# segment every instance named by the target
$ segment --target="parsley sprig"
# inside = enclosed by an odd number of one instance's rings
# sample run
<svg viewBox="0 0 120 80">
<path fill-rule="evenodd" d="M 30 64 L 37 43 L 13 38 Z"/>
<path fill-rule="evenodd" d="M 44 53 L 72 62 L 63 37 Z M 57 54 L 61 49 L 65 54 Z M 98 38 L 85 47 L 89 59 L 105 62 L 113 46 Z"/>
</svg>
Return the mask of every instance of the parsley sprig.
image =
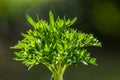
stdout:
<svg viewBox="0 0 120 80">
<path fill-rule="evenodd" d="M 57 17 L 56 21 L 52 12 L 51 10 L 49 13 L 49 22 L 46 22 L 48 21 L 42 19 L 37 22 L 36 22 L 28 15 L 26 16 L 28 21 L 34 29 L 30 29 L 26 32 L 28 33 L 22 33 L 23 38 L 24 36 L 23 40 L 18 41 L 17 45 L 14 46 L 13 49 L 19 49 L 19 51 L 14 53 L 16 55 L 14 59 L 17 61 L 21 61 L 24 64 L 29 67 L 29 69 L 36 65 L 40 64 L 41 63 L 45 65 L 52 73 L 54 78 L 54 80 L 63 80 L 63 75 L 65 71 L 70 65 L 77 64 L 81 62 L 85 64 L 86 65 L 90 64 L 97 65 L 96 60 L 96 58 L 92 58 L 86 48 L 86 47 L 91 46 L 101 46 L 101 43 L 92 35 L 94 34 L 88 34 L 78 31 L 77 31 L 69 27 L 76 22 L 77 18 L 70 19 L 66 19 L 66 17 L 63 18 Z"/>
</svg>

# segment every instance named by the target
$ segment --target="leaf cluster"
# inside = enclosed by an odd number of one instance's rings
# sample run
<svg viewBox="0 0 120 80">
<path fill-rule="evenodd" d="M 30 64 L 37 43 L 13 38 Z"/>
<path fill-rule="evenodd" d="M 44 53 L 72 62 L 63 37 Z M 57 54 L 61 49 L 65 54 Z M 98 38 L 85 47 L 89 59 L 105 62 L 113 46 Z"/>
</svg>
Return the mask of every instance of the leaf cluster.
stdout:
<svg viewBox="0 0 120 80">
<path fill-rule="evenodd" d="M 22 61 L 22 63 L 26 65 L 30 68 L 33 66 L 38 64 L 41 63 L 47 66 L 54 66 L 59 65 L 63 68 L 66 65 L 70 66 L 68 65 L 76 64 L 80 62 L 81 62 L 87 65 L 88 63 L 96 65 L 96 59 L 91 57 L 90 58 L 90 54 L 86 49 L 86 47 L 91 46 L 101 46 L 101 43 L 92 35 L 94 34 L 88 34 L 74 30 L 75 29 L 70 28 L 70 26 L 76 22 L 77 18 L 72 19 L 66 19 L 66 17 L 65 17 L 62 19 L 58 16 L 56 20 L 54 18 L 52 11 L 50 11 L 49 14 L 49 22 L 46 22 L 48 21 L 42 19 L 37 22 L 36 22 L 29 16 L 28 15 L 26 16 L 28 21 L 33 27 L 35 29 L 29 29 L 26 34 L 24 33 L 22 33 L 23 38 L 24 36 L 23 40 L 18 41 L 17 45 L 14 46 L 13 49 L 19 49 L 19 51 L 17 52 L 15 52 L 16 57 L 14 59 L 18 61 Z"/>
</svg>

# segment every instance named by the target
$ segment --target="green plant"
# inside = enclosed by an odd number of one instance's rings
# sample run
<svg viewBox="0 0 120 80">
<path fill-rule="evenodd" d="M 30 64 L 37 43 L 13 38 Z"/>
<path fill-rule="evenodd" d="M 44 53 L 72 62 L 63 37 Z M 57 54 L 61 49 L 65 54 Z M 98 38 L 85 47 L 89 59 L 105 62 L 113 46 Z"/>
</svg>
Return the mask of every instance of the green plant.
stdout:
<svg viewBox="0 0 120 80">
<path fill-rule="evenodd" d="M 24 36 L 23 40 L 19 41 L 18 40 L 18 44 L 11 48 L 15 49 L 19 49 L 20 50 L 19 52 L 15 52 L 16 57 L 14 59 L 18 61 L 22 61 L 22 63 L 29 67 L 29 69 L 35 65 L 39 64 L 40 63 L 44 64 L 48 69 L 52 72 L 54 80 L 63 80 L 63 75 L 65 71 L 70 65 L 77 64 L 80 62 L 84 63 L 86 65 L 90 63 L 91 64 L 97 65 L 96 63 L 96 59 L 91 57 L 90 58 L 90 53 L 87 52 L 86 47 L 91 46 L 101 46 L 101 43 L 95 38 L 94 38 L 93 34 L 87 34 L 80 32 L 77 31 L 69 27 L 77 20 L 77 18 L 71 19 L 73 20 L 68 19 L 67 20 L 65 16 L 62 20 L 59 16 L 55 21 L 52 11 L 50 11 L 49 14 L 49 22 L 46 21 L 41 19 L 42 20 L 38 20 L 38 22 L 33 21 L 33 19 L 29 16 L 28 15 L 26 16 L 28 21 L 33 27 L 35 29 L 29 29 L 26 34 L 22 33 L 23 38 Z"/>
</svg>

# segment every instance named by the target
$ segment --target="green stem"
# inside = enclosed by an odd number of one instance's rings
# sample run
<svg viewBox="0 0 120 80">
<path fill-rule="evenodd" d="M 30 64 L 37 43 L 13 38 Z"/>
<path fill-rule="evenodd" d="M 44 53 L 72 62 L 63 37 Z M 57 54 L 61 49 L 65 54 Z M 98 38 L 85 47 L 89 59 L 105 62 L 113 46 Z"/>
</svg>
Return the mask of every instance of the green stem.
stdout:
<svg viewBox="0 0 120 80">
<path fill-rule="evenodd" d="M 68 66 L 66 65 L 65 64 L 62 68 L 61 65 L 57 65 L 59 66 L 56 66 L 56 72 L 53 73 L 53 76 L 54 80 L 63 80 L 63 77 L 64 73 Z"/>
<path fill-rule="evenodd" d="M 63 74 L 58 72 L 56 73 L 54 73 L 53 76 L 54 80 L 63 80 Z"/>
<path fill-rule="evenodd" d="M 63 76 L 65 71 L 69 65 L 60 66 L 62 65 L 60 64 L 56 64 L 58 65 L 46 65 L 48 68 L 52 73 L 53 79 L 56 80 L 63 80 Z"/>
</svg>

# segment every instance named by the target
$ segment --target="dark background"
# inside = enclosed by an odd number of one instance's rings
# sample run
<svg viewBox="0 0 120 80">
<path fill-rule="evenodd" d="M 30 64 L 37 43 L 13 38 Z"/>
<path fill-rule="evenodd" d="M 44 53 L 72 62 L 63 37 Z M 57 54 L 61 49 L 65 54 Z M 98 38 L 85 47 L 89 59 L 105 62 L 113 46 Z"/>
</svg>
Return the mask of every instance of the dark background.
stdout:
<svg viewBox="0 0 120 80">
<path fill-rule="evenodd" d="M 40 18 L 47 19 L 48 21 L 48 14 L 49 10 L 52 10 L 56 16 L 60 15 L 62 18 L 65 14 L 67 18 L 71 18 L 78 17 L 77 21 L 72 27 L 78 30 L 80 30 L 87 33 L 93 33 L 95 37 L 97 37 L 102 43 L 102 48 L 94 47 L 89 48 L 89 52 L 94 53 L 91 55 L 97 58 L 97 62 L 100 66 L 96 66 L 90 65 L 86 66 L 80 63 L 78 66 L 73 66 L 69 67 L 67 71 L 65 72 L 64 79 L 67 80 L 120 80 L 120 46 L 119 48 L 120 42 L 120 1 L 118 0 L 0 0 L 0 80 L 49 80 L 51 75 L 51 74 L 47 68 L 43 65 L 39 65 L 34 67 L 30 70 L 28 72 L 27 67 L 26 67 L 19 62 L 17 62 L 13 60 L 14 56 L 13 52 L 15 51 L 13 49 L 12 51 L 9 47 L 14 45 L 18 42 L 17 41 L 22 39 L 21 32 L 25 32 L 31 27 L 26 20 L 26 14 L 29 14 L 34 20 L 38 20 L 37 19 L 36 15 L 39 15 Z"/>
</svg>

